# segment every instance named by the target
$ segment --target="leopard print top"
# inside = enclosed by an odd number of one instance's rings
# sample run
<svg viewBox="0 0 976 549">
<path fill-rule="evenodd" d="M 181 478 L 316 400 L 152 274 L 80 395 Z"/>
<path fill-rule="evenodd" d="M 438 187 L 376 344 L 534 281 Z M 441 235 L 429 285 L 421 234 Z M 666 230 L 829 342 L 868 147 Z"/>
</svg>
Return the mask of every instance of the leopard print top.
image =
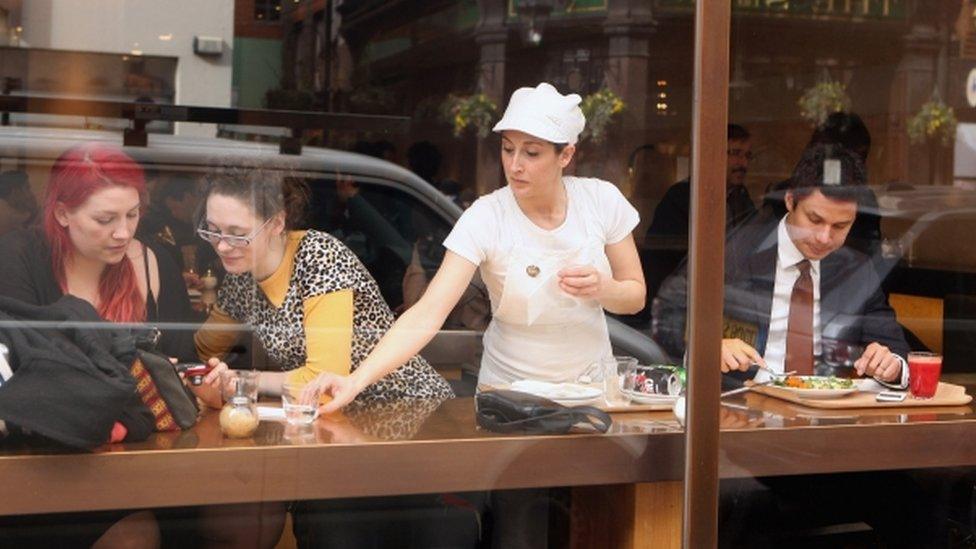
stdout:
<svg viewBox="0 0 976 549">
<path fill-rule="evenodd" d="M 306 362 L 306 335 L 304 329 L 304 302 L 312 297 L 346 289 L 352 289 L 354 306 L 351 368 L 355 370 L 393 324 L 394 316 L 381 295 L 378 285 L 354 253 L 338 240 L 327 233 L 311 230 L 302 238 L 295 255 L 294 268 L 282 307 L 275 307 L 263 293 L 250 273 L 226 276 L 218 294 L 217 306 L 237 320 L 250 325 L 272 359 L 285 371 L 301 367 Z M 388 401 L 403 398 L 443 399 L 454 397 L 450 385 L 418 354 L 400 368 L 366 388 L 356 399 L 361 402 Z"/>
</svg>

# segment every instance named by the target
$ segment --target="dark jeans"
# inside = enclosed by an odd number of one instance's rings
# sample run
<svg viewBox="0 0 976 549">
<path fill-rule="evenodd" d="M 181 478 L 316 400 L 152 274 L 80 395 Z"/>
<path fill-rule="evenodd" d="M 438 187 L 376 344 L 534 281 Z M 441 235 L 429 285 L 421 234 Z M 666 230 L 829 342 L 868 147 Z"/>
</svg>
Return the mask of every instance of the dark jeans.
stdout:
<svg viewBox="0 0 976 549">
<path fill-rule="evenodd" d="M 887 548 L 944 547 L 944 540 L 939 537 L 929 501 L 909 474 L 898 471 L 787 476 L 723 481 L 720 492 L 720 547 L 775 547 L 787 545 L 797 533 L 828 525 L 856 522 L 867 523 Z"/>
</svg>

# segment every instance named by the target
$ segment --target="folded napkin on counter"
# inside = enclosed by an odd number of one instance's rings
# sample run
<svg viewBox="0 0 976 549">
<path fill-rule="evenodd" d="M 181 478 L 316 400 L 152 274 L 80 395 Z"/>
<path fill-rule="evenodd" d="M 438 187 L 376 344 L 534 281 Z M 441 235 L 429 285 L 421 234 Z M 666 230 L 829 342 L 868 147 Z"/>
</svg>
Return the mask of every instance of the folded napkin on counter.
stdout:
<svg viewBox="0 0 976 549">
<path fill-rule="evenodd" d="M 284 421 L 286 417 L 284 409 L 279 407 L 261 406 L 257 406 L 259 421 Z"/>
</svg>

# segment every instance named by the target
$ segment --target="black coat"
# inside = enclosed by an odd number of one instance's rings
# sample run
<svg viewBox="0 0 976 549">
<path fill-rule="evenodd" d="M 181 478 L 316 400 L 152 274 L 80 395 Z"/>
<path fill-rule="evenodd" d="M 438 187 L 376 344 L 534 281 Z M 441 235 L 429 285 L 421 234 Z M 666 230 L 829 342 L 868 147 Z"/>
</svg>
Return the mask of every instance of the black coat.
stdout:
<svg viewBox="0 0 976 549">
<path fill-rule="evenodd" d="M 0 342 L 8 347 L 14 376 L 0 386 L 0 418 L 10 426 L 80 448 L 91 448 L 108 442 L 114 422 L 119 421 L 128 429 L 126 440 L 143 440 L 154 430 L 154 418 L 135 391 L 135 382 L 128 369 L 135 356 L 134 340 L 128 332 L 111 323 L 102 322 L 93 307 L 84 300 L 68 295 L 49 306 L 38 306 L 0 296 Z"/>
<path fill-rule="evenodd" d="M 656 208 L 642 247 L 641 258 L 647 291 L 647 306 L 645 315 L 650 313 L 650 305 L 663 281 L 680 267 L 688 253 L 689 241 L 690 197 L 690 180 L 683 180 L 671 185 Z M 756 208 L 745 187 L 738 186 L 728 190 L 726 198 L 726 226 L 732 228 L 744 222 L 756 214 Z"/>
</svg>

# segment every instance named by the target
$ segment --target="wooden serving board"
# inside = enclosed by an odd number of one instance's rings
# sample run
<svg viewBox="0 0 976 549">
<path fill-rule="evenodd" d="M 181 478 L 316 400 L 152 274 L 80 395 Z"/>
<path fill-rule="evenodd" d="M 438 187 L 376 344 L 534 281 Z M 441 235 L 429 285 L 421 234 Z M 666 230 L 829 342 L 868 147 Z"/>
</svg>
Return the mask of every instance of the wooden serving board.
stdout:
<svg viewBox="0 0 976 549">
<path fill-rule="evenodd" d="M 940 382 L 936 394 L 933 398 L 924 400 L 914 399 L 909 395 L 903 402 L 877 402 L 875 392 L 860 391 L 836 399 L 810 399 L 801 397 L 792 391 L 777 387 L 767 385 L 755 386 L 751 388 L 753 392 L 773 397 L 812 408 L 823 409 L 882 408 L 924 407 L 943 406 L 955 406 L 966 405 L 972 401 L 972 396 L 968 395 L 963 386 L 948 383 Z"/>
</svg>

